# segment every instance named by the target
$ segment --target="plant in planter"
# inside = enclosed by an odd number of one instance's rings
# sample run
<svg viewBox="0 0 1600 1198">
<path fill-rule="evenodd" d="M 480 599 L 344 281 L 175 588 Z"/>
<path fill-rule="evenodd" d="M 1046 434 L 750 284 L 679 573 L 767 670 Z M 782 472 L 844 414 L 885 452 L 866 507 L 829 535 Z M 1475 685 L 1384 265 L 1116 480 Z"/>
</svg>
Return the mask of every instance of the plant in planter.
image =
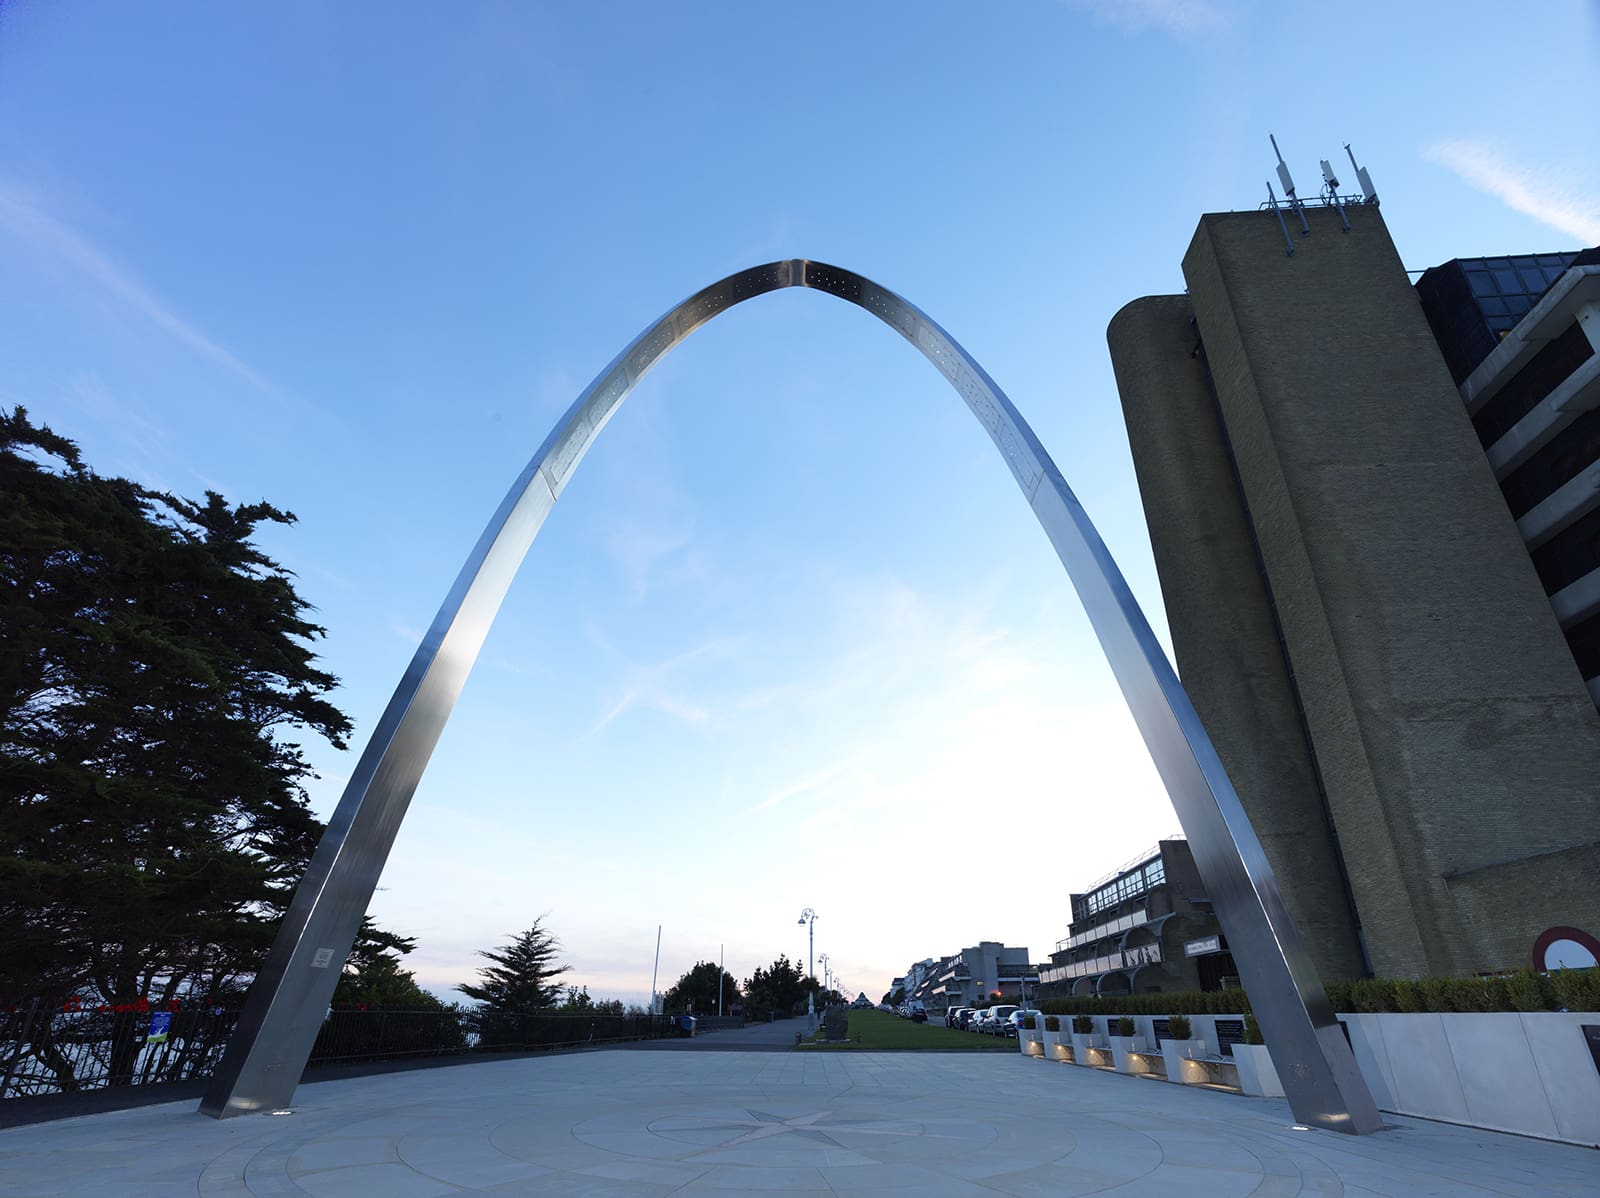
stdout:
<svg viewBox="0 0 1600 1198">
<path fill-rule="evenodd" d="M 1150 1067 L 1143 1055 L 1146 1049 L 1145 1038 L 1137 1034 L 1137 1028 L 1133 1018 L 1123 1016 L 1115 1022 L 1115 1035 L 1112 1039 L 1112 1052 L 1114 1068 L 1120 1073 L 1142 1073 L 1150 1071 Z"/>
<path fill-rule="evenodd" d="M 1247 1013 L 1245 1017 L 1244 1038 L 1244 1044 L 1253 1046 L 1264 1045 L 1264 1039 L 1257 1021 L 1253 1013 Z"/>
<path fill-rule="evenodd" d="M 1091 1050 L 1106 1050 L 1106 1038 L 1095 1030 L 1093 1019 L 1087 1015 L 1078 1015 L 1073 1018 L 1071 1039 L 1075 1064 L 1094 1065 L 1106 1063 L 1104 1056 Z"/>
<path fill-rule="evenodd" d="M 1045 1056 L 1044 1037 L 1039 1028 L 1038 1017 L 1031 1013 L 1023 1016 L 1016 1036 L 1019 1050 L 1023 1055 L 1041 1057 Z"/>
<path fill-rule="evenodd" d="M 1058 1060 L 1069 1061 L 1073 1059 L 1070 1031 L 1063 1031 L 1062 1020 L 1058 1015 L 1044 1015 L 1042 1040 L 1044 1053 L 1047 1057 Z"/>
<path fill-rule="evenodd" d="M 1206 1055 L 1206 1043 L 1204 1039 L 1194 1037 L 1191 1020 L 1185 1014 L 1176 1014 L 1167 1019 L 1168 1031 L 1159 1044 L 1168 1080 L 1183 1083 L 1206 1081 L 1211 1079 L 1205 1068 L 1189 1063 Z"/>
</svg>

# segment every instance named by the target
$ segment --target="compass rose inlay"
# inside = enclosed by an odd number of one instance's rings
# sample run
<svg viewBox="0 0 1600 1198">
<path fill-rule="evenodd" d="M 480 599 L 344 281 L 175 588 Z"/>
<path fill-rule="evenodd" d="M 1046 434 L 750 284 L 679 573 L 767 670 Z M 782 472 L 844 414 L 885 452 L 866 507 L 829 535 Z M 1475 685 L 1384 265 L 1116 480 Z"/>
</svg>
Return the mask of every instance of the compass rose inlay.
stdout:
<svg viewBox="0 0 1600 1198">
<path fill-rule="evenodd" d="M 843 1148 L 848 1146 L 835 1135 L 908 1137 L 924 1135 L 924 1130 L 919 1124 L 880 1119 L 835 1118 L 830 1110 L 789 1117 L 747 1108 L 748 1118 L 713 1116 L 676 1116 L 655 1120 L 649 1127 L 653 1133 L 673 1138 L 680 1136 L 710 1146 L 730 1148 L 782 1136 L 790 1136 Z"/>
</svg>

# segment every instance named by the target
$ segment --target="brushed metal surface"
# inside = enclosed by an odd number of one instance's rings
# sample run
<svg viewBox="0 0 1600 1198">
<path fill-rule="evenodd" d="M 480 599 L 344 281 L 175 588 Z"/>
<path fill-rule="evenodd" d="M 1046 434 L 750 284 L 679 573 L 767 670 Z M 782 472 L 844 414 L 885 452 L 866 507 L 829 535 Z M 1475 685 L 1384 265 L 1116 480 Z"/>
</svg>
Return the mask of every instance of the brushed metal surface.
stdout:
<svg viewBox="0 0 1600 1198">
<path fill-rule="evenodd" d="M 513 484 L 472 551 L 373 733 L 298 889 L 200 1109 L 216 1117 L 288 1107 L 411 796 L 505 594 L 544 519 L 587 449 L 633 387 L 663 355 L 711 318 L 748 299 L 789 286 L 823 291 L 865 309 L 909 341 L 945 376 L 990 436 L 1070 576 L 1176 810 L 1273 1056 L 1296 1120 L 1305 1125 L 1356 1133 L 1378 1130 L 1382 1121 L 1283 903 L 1270 866 L 1193 707 L 1101 537 L 1032 431 L 994 381 L 941 327 L 905 299 L 846 269 L 793 258 L 737 272 L 687 298 L 630 343 L 580 395 Z"/>
</svg>

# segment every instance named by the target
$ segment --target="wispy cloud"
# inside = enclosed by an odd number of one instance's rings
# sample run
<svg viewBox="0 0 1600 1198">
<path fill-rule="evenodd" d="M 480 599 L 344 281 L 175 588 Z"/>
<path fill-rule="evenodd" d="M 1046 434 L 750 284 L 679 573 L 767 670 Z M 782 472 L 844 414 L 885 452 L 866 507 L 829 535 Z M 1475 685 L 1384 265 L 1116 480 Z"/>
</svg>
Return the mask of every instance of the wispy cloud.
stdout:
<svg viewBox="0 0 1600 1198">
<path fill-rule="evenodd" d="M 694 540 L 693 520 L 664 518 L 652 520 L 641 518 L 620 520 L 605 538 L 606 549 L 621 571 L 634 598 L 642 599 L 652 590 L 653 584 L 664 579 L 680 583 L 704 570 L 702 565 L 689 550 Z"/>
<path fill-rule="evenodd" d="M 1437 141 L 1423 149 L 1423 158 L 1447 168 L 1472 187 L 1493 196 L 1507 206 L 1584 243 L 1600 244 L 1600 180 L 1590 180 L 1587 187 L 1519 162 L 1489 143 L 1465 139 Z"/>
<path fill-rule="evenodd" d="M 1224 24 L 1224 14 L 1218 6 L 1205 0 L 1065 0 L 1070 7 L 1086 12 L 1096 24 L 1113 26 L 1129 33 L 1153 31 L 1180 37 L 1193 36 Z"/>
<path fill-rule="evenodd" d="M 835 781 L 859 766 L 864 759 L 857 755 L 776 791 L 760 802 L 748 807 L 744 813 L 749 814 L 772 808 L 789 799 L 807 793 L 824 791 Z"/>
<path fill-rule="evenodd" d="M 713 638 L 661 662 L 645 665 L 627 662 L 621 694 L 611 708 L 585 735 L 593 736 L 635 707 L 651 709 L 691 724 L 706 724 L 712 719 L 712 709 L 680 692 L 674 684 L 674 675 L 685 668 L 708 658 L 723 659 L 746 643 L 738 638 Z M 590 634 L 608 653 L 625 661 L 617 650 L 591 629 Z"/>
<path fill-rule="evenodd" d="M 84 236 L 46 212 L 33 197 L 13 186 L 0 184 L 0 230 L 28 244 L 34 251 L 71 268 L 103 294 L 111 297 L 193 350 L 220 365 L 263 392 L 277 395 L 278 387 L 172 310 L 166 303 Z"/>
</svg>

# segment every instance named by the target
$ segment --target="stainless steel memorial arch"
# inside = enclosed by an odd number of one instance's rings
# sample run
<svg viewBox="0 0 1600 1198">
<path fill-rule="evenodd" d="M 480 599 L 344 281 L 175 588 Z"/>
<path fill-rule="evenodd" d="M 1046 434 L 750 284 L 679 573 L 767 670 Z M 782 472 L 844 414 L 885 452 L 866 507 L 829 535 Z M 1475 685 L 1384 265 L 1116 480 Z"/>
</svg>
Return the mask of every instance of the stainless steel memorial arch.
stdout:
<svg viewBox="0 0 1600 1198">
<path fill-rule="evenodd" d="M 292 902 L 199 1110 L 217 1117 L 288 1107 L 411 797 L 497 611 L 531 543 L 586 450 L 627 395 L 653 364 L 702 324 L 743 301 L 790 286 L 822 291 L 859 306 L 895 330 L 933 363 L 961 396 L 995 443 L 1069 575 L 1174 804 L 1278 1069 L 1295 1118 L 1306 1125 L 1359 1134 L 1379 1129 L 1382 1121 L 1281 897 L 1270 865 L 1199 718 L 1101 537 L 1032 431 L 994 381 L 944 330 L 908 301 L 851 271 L 795 258 L 737 272 L 682 301 L 623 350 L 575 401 L 511 487 L 473 549 L 383 713 Z"/>
</svg>

